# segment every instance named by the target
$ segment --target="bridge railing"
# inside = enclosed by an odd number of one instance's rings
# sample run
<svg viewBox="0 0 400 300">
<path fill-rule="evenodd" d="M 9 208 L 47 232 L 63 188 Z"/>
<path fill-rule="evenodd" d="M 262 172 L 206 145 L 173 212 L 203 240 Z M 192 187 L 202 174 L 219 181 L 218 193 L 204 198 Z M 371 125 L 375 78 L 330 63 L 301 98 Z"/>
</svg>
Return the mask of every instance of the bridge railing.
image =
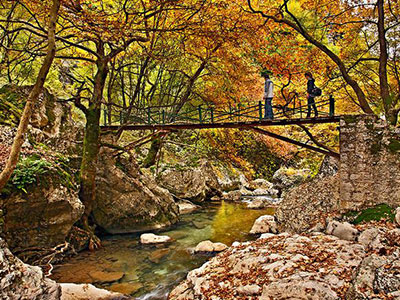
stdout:
<svg viewBox="0 0 400 300">
<path fill-rule="evenodd" d="M 176 108 L 172 106 L 164 107 L 150 107 L 139 109 L 135 109 L 128 118 L 123 110 L 118 113 L 111 114 L 111 123 L 110 116 L 106 110 L 104 110 L 104 125 L 141 124 L 153 125 L 154 124 L 164 124 L 223 123 L 264 121 L 266 107 L 264 103 L 260 101 L 256 104 L 250 105 L 239 104 L 235 106 L 227 106 L 223 107 L 213 105 L 185 106 L 178 112 L 175 111 Z M 273 105 L 274 119 L 279 119 L 302 118 L 306 117 L 310 106 L 299 101 L 288 105 Z M 323 99 L 314 102 L 319 116 L 328 116 L 333 117 L 335 113 L 335 99 L 331 96 L 327 99 Z"/>
</svg>

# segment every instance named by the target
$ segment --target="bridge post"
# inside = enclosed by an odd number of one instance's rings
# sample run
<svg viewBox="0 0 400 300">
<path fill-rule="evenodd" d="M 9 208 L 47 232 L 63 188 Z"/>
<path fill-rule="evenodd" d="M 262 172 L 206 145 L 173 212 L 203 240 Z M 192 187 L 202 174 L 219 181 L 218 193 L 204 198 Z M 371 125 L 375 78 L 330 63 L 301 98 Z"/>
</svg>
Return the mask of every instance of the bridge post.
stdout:
<svg viewBox="0 0 400 300">
<path fill-rule="evenodd" d="M 107 126 L 107 111 L 104 107 L 103 111 L 104 115 L 104 125 Z"/>
<path fill-rule="evenodd" d="M 163 108 L 162 113 L 162 123 L 165 124 L 165 111 Z"/>
<path fill-rule="evenodd" d="M 237 111 L 238 115 L 238 122 L 240 122 L 240 115 L 241 111 L 240 104 L 239 102 Z"/>
<path fill-rule="evenodd" d="M 259 106 L 258 104 L 259 108 L 258 106 L 259 110 L 259 121 L 262 121 L 263 114 L 262 111 L 262 103 L 263 102 L 259 101 Z"/>
<path fill-rule="evenodd" d="M 211 123 L 214 123 L 214 109 L 215 108 L 211 107 Z"/>
<path fill-rule="evenodd" d="M 199 122 L 202 123 L 202 109 L 200 104 L 198 107 L 199 118 Z"/>
<path fill-rule="evenodd" d="M 335 112 L 335 100 L 332 95 L 330 95 L 329 102 L 329 116 L 332 117 L 334 116 Z"/>
</svg>

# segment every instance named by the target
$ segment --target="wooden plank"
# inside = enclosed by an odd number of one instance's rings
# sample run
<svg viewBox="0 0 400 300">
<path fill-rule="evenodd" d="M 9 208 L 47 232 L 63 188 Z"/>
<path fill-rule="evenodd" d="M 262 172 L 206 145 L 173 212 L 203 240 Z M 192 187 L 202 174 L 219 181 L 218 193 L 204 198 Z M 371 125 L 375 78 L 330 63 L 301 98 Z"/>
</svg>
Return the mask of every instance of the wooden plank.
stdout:
<svg viewBox="0 0 400 300">
<path fill-rule="evenodd" d="M 255 121 L 245 122 L 237 122 L 215 123 L 207 123 L 203 124 L 199 123 L 187 124 L 136 124 L 121 126 L 117 125 L 105 126 L 101 126 L 102 131 L 129 130 L 173 130 L 196 129 L 228 128 L 246 128 L 270 126 L 282 126 L 304 124 L 313 124 L 336 123 L 340 123 L 340 116 L 334 116 L 332 117 L 304 118 L 292 119 L 268 120 Z"/>
</svg>

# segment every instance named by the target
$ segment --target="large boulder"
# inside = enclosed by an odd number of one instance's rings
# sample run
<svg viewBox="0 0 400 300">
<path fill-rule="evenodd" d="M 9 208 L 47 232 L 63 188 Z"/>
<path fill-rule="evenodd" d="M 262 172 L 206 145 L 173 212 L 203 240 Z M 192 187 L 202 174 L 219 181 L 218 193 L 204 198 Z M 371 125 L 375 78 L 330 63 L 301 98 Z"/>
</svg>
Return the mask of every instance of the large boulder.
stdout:
<svg viewBox="0 0 400 300">
<path fill-rule="evenodd" d="M 94 221 L 102 228 L 109 233 L 115 234 L 119 233 L 140 232 L 162 228 L 173 224 L 178 221 L 179 209 L 170 193 L 165 189 L 161 188 L 151 177 L 142 173 L 132 157 L 116 161 L 110 153 L 103 149 L 99 157 L 98 170 L 96 181 L 97 190 L 95 204 L 93 210 Z"/>
<path fill-rule="evenodd" d="M 174 169 L 168 169 L 160 174 L 158 178 L 158 183 L 164 188 L 170 191 L 176 198 L 188 200 L 196 203 L 200 203 L 213 196 L 221 193 L 221 188 L 214 170 L 209 162 L 205 161 L 201 163 L 200 167 L 191 169 L 180 170 Z"/>
<path fill-rule="evenodd" d="M 284 195 L 283 199 L 278 207 L 275 215 L 277 220 L 280 231 L 287 231 L 299 233 L 309 231 L 316 227 L 321 227 L 322 229 L 326 227 L 326 215 L 339 210 L 339 179 L 338 175 L 321 178 L 316 178 L 311 181 L 294 188 Z"/>
<path fill-rule="evenodd" d="M 60 299 L 61 293 L 60 286 L 55 282 L 45 277 L 42 271 L 39 267 L 36 267 L 25 264 L 11 253 L 3 239 L 0 239 L 0 299 L 26 299 L 55 300 Z"/>
<path fill-rule="evenodd" d="M 13 190 L 11 194 L 0 198 L 0 208 L 2 208 L 4 216 L 3 221 L 4 236 L 8 243 L 11 249 L 15 249 L 35 247 L 51 248 L 64 242 L 74 223 L 79 220 L 83 213 L 84 207 L 79 199 L 77 189 L 72 182 L 66 181 L 63 175 L 54 170 L 51 170 L 37 178 L 37 184 L 31 184 L 26 187 L 26 191 L 17 190 Z"/>
<path fill-rule="evenodd" d="M 189 272 L 185 281 L 184 281 L 168 295 L 170 300 L 214 299 L 215 295 L 223 295 L 221 299 L 248 299 L 243 295 L 251 295 L 251 299 L 272 299 L 276 300 L 291 299 L 318 299 L 322 300 L 331 299 L 343 299 L 346 292 L 351 282 L 354 269 L 358 267 L 365 256 L 364 247 L 358 244 L 322 234 L 306 236 L 302 235 L 291 235 L 286 234 L 272 235 L 253 242 L 237 243 L 199 268 Z"/>
</svg>

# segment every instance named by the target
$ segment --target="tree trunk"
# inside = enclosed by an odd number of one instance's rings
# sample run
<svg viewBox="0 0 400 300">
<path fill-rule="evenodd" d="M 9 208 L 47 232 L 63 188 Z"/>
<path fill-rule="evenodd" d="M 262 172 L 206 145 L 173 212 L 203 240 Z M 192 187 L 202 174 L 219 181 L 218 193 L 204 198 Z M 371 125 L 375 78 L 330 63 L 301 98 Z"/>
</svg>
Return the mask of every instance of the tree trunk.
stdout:
<svg viewBox="0 0 400 300">
<path fill-rule="evenodd" d="M 379 73 L 380 89 L 380 93 L 383 103 L 386 118 L 389 123 L 393 125 L 397 124 L 398 111 L 394 109 L 395 103 L 394 99 L 391 99 L 390 94 L 390 90 L 388 80 L 388 74 L 387 70 L 388 60 L 388 49 L 386 37 L 385 22 L 384 0 L 377 0 L 378 16 L 378 36 L 380 49 L 379 64 Z"/>
<path fill-rule="evenodd" d="M 154 139 L 152 140 L 150 148 L 147 156 L 143 163 L 143 167 L 146 168 L 148 168 L 152 166 L 156 163 L 157 156 L 162 146 L 162 141 L 160 135 L 155 135 Z"/>
<path fill-rule="evenodd" d="M 104 49 L 101 43 L 98 46 L 98 52 L 100 57 L 97 61 L 97 72 L 95 77 L 93 94 L 89 106 L 85 112 L 86 120 L 86 127 L 84 139 L 82 161 L 80 171 L 81 186 L 79 195 L 82 202 L 85 206 L 85 211 L 82 221 L 87 230 L 89 226 L 88 221 L 92 210 L 95 199 L 95 182 L 97 166 L 96 168 L 100 145 L 100 126 L 101 104 L 106 80 L 108 73 L 107 61 L 104 57 Z"/>
<path fill-rule="evenodd" d="M 22 146 L 24 142 L 24 138 L 27 131 L 31 116 L 32 116 L 33 108 L 41 93 L 46 79 L 55 56 L 56 50 L 56 43 L 55 38 L 56 24 L 58 16 L 58 12 L 60 7 L 60 0 L 53 0 L 53 4 L 50 13 L 48 36 L 48 44 L 47 53 L 39 72 L 36 82 L 27 99 L 20 121 L 16 135 L 13 142 L 12 148 L 4 169 L 0 174 L 0 191 L 2 190 L 10 178 L 17 164 Z"/>
</svg>

